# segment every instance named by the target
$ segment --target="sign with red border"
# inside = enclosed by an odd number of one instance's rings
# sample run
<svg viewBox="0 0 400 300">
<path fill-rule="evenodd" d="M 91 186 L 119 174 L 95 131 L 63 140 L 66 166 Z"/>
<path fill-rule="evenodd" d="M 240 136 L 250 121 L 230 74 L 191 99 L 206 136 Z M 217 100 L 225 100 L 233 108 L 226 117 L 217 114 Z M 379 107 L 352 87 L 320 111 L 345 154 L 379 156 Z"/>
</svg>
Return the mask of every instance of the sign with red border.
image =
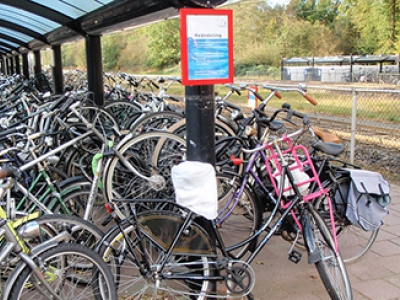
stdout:
<svg viewBox="0 0 400 300">
<path fill-rule="evenodd" d="M 180 10 L 181 59 L 182 71 L 182 85 L 201 85 L 233 83 L 233 24 L 232 19 L 233 15 L 232 10 L 206 9 L 187 9 L 185 8 Z"/>
</svg>

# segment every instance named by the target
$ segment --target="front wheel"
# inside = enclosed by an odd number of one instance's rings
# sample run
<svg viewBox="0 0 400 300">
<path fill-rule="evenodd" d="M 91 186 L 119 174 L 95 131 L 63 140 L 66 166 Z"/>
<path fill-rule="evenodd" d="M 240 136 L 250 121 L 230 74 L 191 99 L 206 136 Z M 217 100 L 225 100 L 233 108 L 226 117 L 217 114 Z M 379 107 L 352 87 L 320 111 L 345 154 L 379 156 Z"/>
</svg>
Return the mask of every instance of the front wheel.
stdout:
<svg viewBox="0 0 400 300">
<path fill-rule="evenodd" d="M 116 289 L 112 274 L 106 264 L 97 253 L 90 249 L 81 245 L 73 244 L 61 244 L 40 254 L 36 261 L 52 291 L 64 300 L 74 300 L 78 299 L 85 300 L 93 299 L 104 300 L 117 300 Z M 50 299 L 49 293 L 38 280 L 34 276 L 30 267 L 26 266 L 22 271 L 12 288 L 9 299 L 14 300 L 22 299 L 27 300 L 36 299 L 34 300 Z M 81 282 L 91 282 L 89 284 Z"/>
<path fill-rule="evenodd" d="M 121 227 L 116 226 L 107 233 L 105 238 L 98 246 L 98 252 L 108 264 L 114 276 L 117 287 L 119 299 L 174 299 L 187 300 L 192 299 L 205 300 L 212 286 L 213 281 L 204 279 L 212 276 L 214 272 L 211 258 L 204 256 L 192 256 L 182 253 L 171 253 L 163 266 L 163 271 L 155 272 L 162 266 L 166 253 L 159 245 L 143 233 L 141 240 L 136 233 L 137 228 L 132 220 L 126 219 L 121 223 Z M 154 211 L 142 213 L 139 218 L 149 218 L 158 217 L 157 221 L 166 222 L 171 225 L 183 222 L 182 216 L 169 212 L 160 212 L 158 215 Z M 168 236 L 168 231 L 173 230 L 175 226 L 155 226 L 159 229 L 158 236 Z"/>
<path fill-rule="evenodd" d="M 319 256 L 312 258 L 316 259 L 315 265 L 322 281 L 328 293 L 333 300 L 353 300 L 351 286 L 345 265 L 338 251 L 336 251 L 334 240 L 328 227 L 317 211 L 310 205 L 307 213 L 309 228 L 311 229 L 312 235 L 311 240 L 313 241 L 315 253 Z M 305 236 L 304 240 L 310 240 L 310 238 Z M 302 230 L 306 234 L 307 230 Z"/>
</svg>

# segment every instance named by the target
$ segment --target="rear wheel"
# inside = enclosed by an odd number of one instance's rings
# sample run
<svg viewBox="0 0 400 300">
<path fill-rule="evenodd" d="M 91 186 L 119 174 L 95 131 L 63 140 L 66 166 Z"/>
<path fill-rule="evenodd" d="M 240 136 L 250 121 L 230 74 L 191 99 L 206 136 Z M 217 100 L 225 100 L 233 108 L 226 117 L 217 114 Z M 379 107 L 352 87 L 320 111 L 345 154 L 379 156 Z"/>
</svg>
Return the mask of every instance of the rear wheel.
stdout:
<svg viewBox="0 0 400 300">
<path fill-rule="evenodd" d="M 345 263 L 353 262 L 365 254 L 370 249 L 378 234 L 379 228 L 373 231 L 364 231 L 361 227 L 354 225 L 347 219 L 346 214 L 347 201 L 349 186 L 351 179 L 348 177 L 343 177 L 337 179 L 329 185 L 329 196 L 331 200 L 334 211 L 335 224 L 336 228 L 336 233 L 338 237 L 338 243 L 342 258 Z M 323 196 L 316 201 L 315 206 L 330 228 L 330 222 L 328 202 L 327 197 Z"/>
</svg>

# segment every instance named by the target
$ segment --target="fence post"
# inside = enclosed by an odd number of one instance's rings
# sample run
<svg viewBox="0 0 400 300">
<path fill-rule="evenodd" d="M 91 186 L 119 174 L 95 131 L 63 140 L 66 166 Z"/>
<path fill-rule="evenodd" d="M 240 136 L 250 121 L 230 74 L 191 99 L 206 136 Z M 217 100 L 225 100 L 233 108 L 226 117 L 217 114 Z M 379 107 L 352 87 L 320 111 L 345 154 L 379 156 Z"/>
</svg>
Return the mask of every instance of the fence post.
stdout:
<svg viewBox="0 0 400 300">
<path fill-rule="evenodd" d="M 352 93 L 352 108 L 351 127 L 351 132 L 350 151 L 350 162 L 353 163 L 354 163 L 355 152 L 356 132 L 357 111 L 357 93 L 355 88 L 353 88 Z"/>
</svg>

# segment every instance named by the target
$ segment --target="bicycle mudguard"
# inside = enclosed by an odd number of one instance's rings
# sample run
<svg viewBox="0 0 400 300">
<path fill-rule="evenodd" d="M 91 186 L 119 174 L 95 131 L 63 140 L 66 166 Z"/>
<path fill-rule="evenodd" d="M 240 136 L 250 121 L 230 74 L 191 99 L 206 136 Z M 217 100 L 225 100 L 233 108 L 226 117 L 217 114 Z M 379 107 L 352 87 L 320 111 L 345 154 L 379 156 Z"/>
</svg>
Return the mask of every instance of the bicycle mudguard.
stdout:
<svg viewBox="0 0 400 300">
<path fill-rule="evenodd" d="M 71 177 L 64 180 L 59 183 L 57 183 L 59 188 L 62 189 L 63 189 L 71 185 L 74 185 L 75 189 L 79 187 L 80 186 L 76 186 L 77 183 L 82 182 L 82 181 L 87 182 L 87 180 L 82 176 L 74 176 L 76 177 Z"/>
<path fill-rule="evenodd" d="M 5 285 L 3 287 L 2 291 L 1 300 L 7 300 L 9 299 L 12 288 L 22 272 L 28 264 L 27 262 L 23 261 L 21 261 L 8 278 Z M 33 260 L 35 258 L 42 253 L 50 249 L 58 246 L 60 244 L 57 242 L 51 242 L 49 241 L 41 244 L 33 248 L 30 256 Z"/>
<path fill-rule="evenodd" d="M 316 247 L 309 221 L 307 214 L 303 212 L 301 217 L 301 221 L 303 236 L 308 254 L 308 263 L 311 264 L 316 263 L 321 260 L 320 259 L 321 255 L 320 257 L 319 249 Z"/>
</svg>

